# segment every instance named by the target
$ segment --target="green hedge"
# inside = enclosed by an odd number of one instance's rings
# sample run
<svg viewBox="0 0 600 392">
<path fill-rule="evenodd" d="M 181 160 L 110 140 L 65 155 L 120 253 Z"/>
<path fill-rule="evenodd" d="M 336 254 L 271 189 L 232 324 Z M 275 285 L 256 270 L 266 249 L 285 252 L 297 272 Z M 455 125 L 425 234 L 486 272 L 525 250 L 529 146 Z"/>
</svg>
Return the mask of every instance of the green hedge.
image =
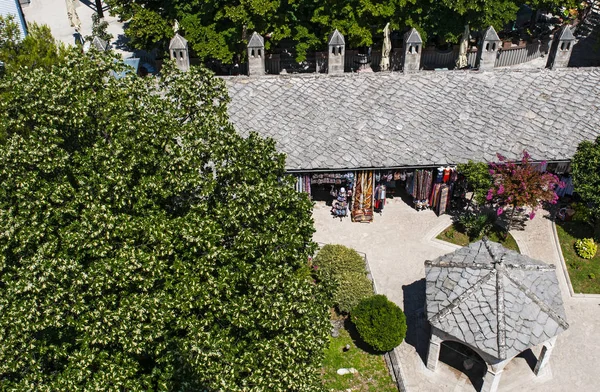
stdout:
<svg viewBox="0 0 600 392">
<path fill-rule="evenodd" d="M 406 318 L 402 310 L 383 295 L 375 295 L 361 301 L 351 312 L 351 319 L 363 341 L 377 351 L 386 352 L 391 350 L 403 342 L 405 337 L 407 328 L 406 323 Z"/>
<path fill-rule="evenodd" d="M 354 250 L 341 245 L 325 245 L 318 253 L 313 260 L 313 265 L 317 266 L 321 272 L 322 278 L 334 283 L 334 287 L 332 299 L 332 306 L 334 306 L 342 313 L 349 313 L 361 300 L 370 296 L 373 294 L 372 282 L 367 278 L 364 258 Z"/>
</svg>

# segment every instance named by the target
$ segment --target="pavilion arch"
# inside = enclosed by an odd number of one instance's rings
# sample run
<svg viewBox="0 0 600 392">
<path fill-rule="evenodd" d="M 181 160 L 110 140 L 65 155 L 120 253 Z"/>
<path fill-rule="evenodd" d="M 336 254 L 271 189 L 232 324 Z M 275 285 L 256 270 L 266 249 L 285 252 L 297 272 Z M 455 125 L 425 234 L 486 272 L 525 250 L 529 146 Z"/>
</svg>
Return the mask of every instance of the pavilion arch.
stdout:
<svg viewBox="0 0 600 392">
<path fill-rule="evenodd" d="M 537 376 L 547 364 L 556 341 L 556 336 L 568 328 L 555 267 L 506 249 L 499 244 L 489 241 L 484 237 L 483 241 L 478 241 L 456 251 L 425 263 L 426 277 L 426 299 L 427 317 L 431 326 L 431 335 L 426 367 L 435 372 L 439 358 L 442 341 L 450 340 L 457 341 L 464 344 L 480 356 L 488 366 L 483 379 L 482 392 L 496 392 L 505 367 L 514 357 L 535 346 L 543 344 L 534 372 Z"/>
</svg>

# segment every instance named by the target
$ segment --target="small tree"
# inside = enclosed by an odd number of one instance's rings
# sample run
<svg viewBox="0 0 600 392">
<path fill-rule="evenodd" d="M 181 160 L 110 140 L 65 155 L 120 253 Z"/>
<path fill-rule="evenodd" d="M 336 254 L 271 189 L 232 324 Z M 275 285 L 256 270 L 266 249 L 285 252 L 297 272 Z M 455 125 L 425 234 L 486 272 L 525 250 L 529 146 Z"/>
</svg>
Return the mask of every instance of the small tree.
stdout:
<svg viewBox="0 0 600 392">
<path fill-rule="evenodd" d="M 458 164 L 457 167 L 458 172 L 464 176 L 466 180 L 468 189 L 472 191 L 471 199 L 469 199 L 467 209 L 470 207 L 472 200 L 475 200 L 478 205 L 483 205 L 486 201 L 486 193 L 490 188 L 492 184 L 492 178 L 489 172 L 488 164 L 483 162 L 475 162 L 470 160 L 465 164 Z"/>
<path fill-rule="evenodd" d="M 107 32 L 109 23 L 102 19 L 102 16 L 95 12 L 92 16 L 92 35 L 86 39 L 91 41 L 95 36 L 107 42 L 111 42 L 113 35 Z"/>
<path fill-rule="evenodd" d="M 356 327 L 358 332 L 363 340 L 377 351 L 386 352 L 391 350 L 403 342 L 407 330 L 405 313 L 395 304 L 390 301 L 383 295 L 375 295 L 361 301 L 351 313 L 351 318 Z"/>
<path fill-rule="evenodd" d="M 576 191 L 581 198 L 590 208 L 590 223 L 594 225 L 595 232 L 595 236 L 598 237 L 600 233 L 600 136 L 594 141 L 584 141 L 580 143 L 572 160 L 573 178 L 573 183 Z"/>
<path fill-rule="evenodd" d="M 21 67 L 26 67 L 31 69 L 42 68 L 49 70 L 51 66 L 59 62 L 64 56 L 66 50 L 64 46 L 58 45 L 52 35 L 49 27 L 45 25 L 37 25 L 35 22 L 29 25 L 27 37 L 22 38 L 17 25 L 12 16 L 4 17 L 0 16 L 0 61 L 5 63 L 6 72 L 10 73 Z"/>
<path fill-rule="evenodd" d="M 543 202 L 556 203 L 558 199 L 555 189 L 557 185 L 561 184 L 557 176 L 550 173 L 542 173 L 538 171 L 530 163 L 531 156 L 527 151 L 523 151 L 523 156 L 520 162 L 508 161 L 502 154 L 497 154 L 499 162 L 490 164 L 489 172 L 493 179 L 493 183 L 485 198 L 494 205 L 499 216 L 510 207 L 512 211 L 506 229 L 506 236 L 512 225 L 515 212 L 518 208 L 528 207 L 532 209 L 529 218 L 533 220 L 536 211 Z"/>
</svg>

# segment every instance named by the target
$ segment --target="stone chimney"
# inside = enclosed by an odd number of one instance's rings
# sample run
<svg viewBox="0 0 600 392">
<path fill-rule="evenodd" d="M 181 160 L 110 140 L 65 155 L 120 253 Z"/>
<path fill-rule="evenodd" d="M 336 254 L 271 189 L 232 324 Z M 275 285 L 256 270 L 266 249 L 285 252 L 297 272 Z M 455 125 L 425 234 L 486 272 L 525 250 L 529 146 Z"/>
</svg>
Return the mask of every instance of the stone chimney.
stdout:
<svg viewBox="0 0 600 392">
<path fill-rule="evenodd" d="M 403 73 L 409 73 L 418 72 L 420 69 L 420 64 L 422 52 L 422 48 L 423 42 L 418 31 L 414 28 L 404 34 L 404 38 L 403 65 Z"/>
<path fill-rule="evenodd" d="M 483 36 L 478 50 L 479 68 L 481 70 L 490 70 L 494 68 L 497 55 L 501 45 L 501 41 L 498 36 L 493 26 L 489 26 L 483 33 Z"/>
<path fill-rule="evenodd" d="M 343 74 L 345 66 L 345 41 L 343 36 L 337 29 L 331 34 L 328 45 L 329 46 L 328 57 L 328 74 Z"/>
<path fill-rule="evenodd" d="M 251 37 L 249 41 L 247 46 L 248 54 L 248 76 L 261 76 L 265 75 L 265 49 L 264 40 L 262 36 L 256 32 L 254 32 Z"/>
<path fill-rule="evenodd" d="M 188 71 L 190 67 L 189 53 L 188 48 L 188 41 L 184 38 L 177 32 L 170 42 L 169 47 L 170 58 L 175 59 L 177 68 L 183 71 Z"/>
<path fill-rule="evenodd" d="M 576 42 L 576 39 L 573 35 L 570 26 L 566 25 L 556 34 L 550 51 L 549 58 L 549 65 L 551 69 L 568 67 L 569 62 L 573 48 Z"/>
</svg>

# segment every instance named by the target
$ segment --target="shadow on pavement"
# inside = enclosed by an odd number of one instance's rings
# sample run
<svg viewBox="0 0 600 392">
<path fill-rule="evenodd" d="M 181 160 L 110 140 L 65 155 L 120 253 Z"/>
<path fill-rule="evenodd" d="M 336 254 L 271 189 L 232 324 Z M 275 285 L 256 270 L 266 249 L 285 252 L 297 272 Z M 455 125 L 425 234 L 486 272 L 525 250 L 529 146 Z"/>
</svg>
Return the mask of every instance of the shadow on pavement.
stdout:
<svg viewBox="0 0 600 392">
<path fill-rule="evenodd" d="M 430 334 L 430 329 L 429 324 L 426 318 L 425 307 L 425 296 L 426 282 L 424 278 L 407 285 L 402 286 L 403 291 L 404 311 L 406 316 L 407 330 L 405 340 L 409 345 L 413 346 L 425 364 L 427 356 Z"/>
</svg>

